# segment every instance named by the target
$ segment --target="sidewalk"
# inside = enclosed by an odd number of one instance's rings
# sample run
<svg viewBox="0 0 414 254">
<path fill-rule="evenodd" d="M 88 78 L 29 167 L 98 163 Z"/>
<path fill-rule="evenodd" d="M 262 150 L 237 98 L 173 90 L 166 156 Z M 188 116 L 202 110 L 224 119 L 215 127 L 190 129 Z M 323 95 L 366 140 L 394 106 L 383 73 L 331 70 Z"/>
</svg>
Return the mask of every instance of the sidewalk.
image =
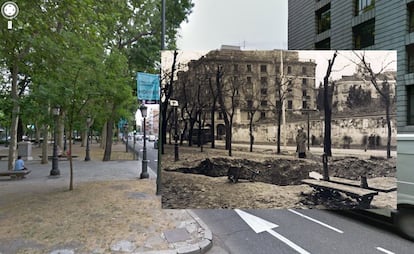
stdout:
<svg viewBox="0 0 414 254">
<path fill-rule="evenodd" d="M 212 245 L 212 234 L 205 224 L 190 210 L 173 210 L 161 209 L 160 196 L 156 196 L 156 174 L 149 168 L 150 179 L 139 179 L 141 171 L 141 161 L 127 160 L 118 160 L 103 162 L 97 143 L 91 146 L 91 161 L 84 162 L 84 147 L 75 144 L 72 154 L 80 156 L 73 161 L 74 177 L 74 190 L 69 191 L 70 161 L 60 160 L 58 165 L 60 172 L 60 177 L 50 177 L 51 163 L 40 165 L 39 148 L 33 148 L 33 161 L 26 161 L 26 166 L 32 171 L 24 180 L 11 180 L 7 177 L 0 177 L 0 238 L 0 254 L 19 253 L 126 253 L 205 253 Z M 124 151 L 124 145 L 120 143 L 112 147 L 115 155 Z M 5 170 L 7 166 L 7 159 L 0 160 L 0 170 Z M 6 150 L 1 149 L 0 153 L 5 154 Z"/>
</svg>

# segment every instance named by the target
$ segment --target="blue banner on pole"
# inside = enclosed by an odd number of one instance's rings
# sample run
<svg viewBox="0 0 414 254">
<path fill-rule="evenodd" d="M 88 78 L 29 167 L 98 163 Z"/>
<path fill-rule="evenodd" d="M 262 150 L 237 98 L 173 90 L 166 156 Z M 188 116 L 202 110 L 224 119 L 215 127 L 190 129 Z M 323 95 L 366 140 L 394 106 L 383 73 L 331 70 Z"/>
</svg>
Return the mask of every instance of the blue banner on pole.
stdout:
<svg viewBox="0 0 414 254">
<path fill-rule="evenodd" d="M 137 94 L 138 100 L 160 100 L 160 79 L 158 74 L 153 74 L 137 72 Z"/>
</svg>

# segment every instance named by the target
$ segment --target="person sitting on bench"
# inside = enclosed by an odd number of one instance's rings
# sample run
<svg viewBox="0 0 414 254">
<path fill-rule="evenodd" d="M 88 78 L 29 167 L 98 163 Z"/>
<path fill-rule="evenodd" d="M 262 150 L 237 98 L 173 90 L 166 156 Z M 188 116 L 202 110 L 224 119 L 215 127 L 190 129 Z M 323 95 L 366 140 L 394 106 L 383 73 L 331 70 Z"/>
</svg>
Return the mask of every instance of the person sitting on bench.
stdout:
<svg viewBox="0 0 414 254">
<path fill-rule="evenodd" d="M 18 156 L 18 157 L 15 163 L 15 169 L 13 170 L 17 171 L 26 170 L 28 169 L 25 167 L 23 159 L 22 160 L 21 156 Z"/>
</svg>

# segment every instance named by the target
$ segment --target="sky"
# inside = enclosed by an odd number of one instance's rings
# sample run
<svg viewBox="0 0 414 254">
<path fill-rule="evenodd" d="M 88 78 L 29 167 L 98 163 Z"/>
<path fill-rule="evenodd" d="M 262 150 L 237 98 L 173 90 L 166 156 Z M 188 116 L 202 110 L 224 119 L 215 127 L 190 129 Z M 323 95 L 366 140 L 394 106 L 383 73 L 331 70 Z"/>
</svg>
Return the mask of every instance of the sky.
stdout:
<svg viewBox="0 0 414 254">
<path fill-rule="evenodd" d="M 177 41 L 178 49 L 183 50 L 186 54 L 180 54 L 178 61 L 183 62 L 189 59 L 196 59 L 205 54 L 208 50 L 220 49 L 221 45 L 229 45 L 240 46 L 242 50 L 263 50 L 282 49 L 287 50 L 288 0 L 258 0 L 254 1 L 240 0 L 193 0 L 194 6 L 192 13 L 188 16 L 188 22 L 182 22 Z M 316 85 L 322 80 L 326 72 L 328 61 L 333 56 L 333 51 L 318 52 L 312 51 L 301 51 L 299 57 L 303 59 L 311 58 L 316 60 L 318 64 L 316 71 Z M 350 75 L 355 71 L 355 67 L 347 66 L 350 58 L 353 58 L 353 53 L 343 51 L 337 58 L 331 75 L 333 79 L 337 79 L 344 75 Z M 395 61 L 388 69 L 396 70 L 396 55 L 395 51 L 391 53 L 383 52 L 370 53 L 376 61 L 373 61 L 376 71 L 382 63 Z M 165 64 L 165 58 L 161 61 Z"/>
<path fill-rule="evenodd" d="M 209 50 L 218 49 L 223 45 L 230 45 L 239 46 L 243 49 L 259 49 L 263 50 L 278 49 L 287 49 L 287 23 L 288 7 L 287 0 L 257 0 L 253 1 L 243 0 L 193 0 L 194 5 L 193 10 L 188 19 L 188 23 L 182 23 L 177 42 L 178 48 L 182 50 Z"/>
</svg>

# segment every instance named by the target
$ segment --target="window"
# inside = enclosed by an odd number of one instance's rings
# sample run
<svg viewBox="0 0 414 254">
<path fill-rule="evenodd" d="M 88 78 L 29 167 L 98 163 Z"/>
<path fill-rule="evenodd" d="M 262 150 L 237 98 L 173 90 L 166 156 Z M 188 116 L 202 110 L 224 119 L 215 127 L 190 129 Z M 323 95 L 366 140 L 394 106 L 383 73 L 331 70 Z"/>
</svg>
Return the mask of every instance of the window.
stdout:
<svg viewBox="0 0 414 254">
<path fill-rule="evenodd" d="M 219 120 L 223 120 L 223 116 L 222 112 L 219 112 L 218 118 Z"/>
<path fill-rule="evenodd" d="M 276 101 L 276 109 L 279 109 L 277 110 L 281 109 L 281 101 L 277 100 L 279 101 Z"/>
<path fill-rule="evenodd" d="M 307 90 L 303 90 L 302 93 L 303 97 L 306 97 L 307 95 Z"/>
<path fill-rule="evenodd" d="M 308 79 L 304 78 L 302 80 L 302 85 L 306 85 L 307 84 L 307 80 Z"/>
<path fill-rule="evenodd" d="M 407 121 L 408 125 L 414 125 L 414 85 L 409 85 L 408 87 L 407 85 L 407 90 L 408 108 L 408 112 L 407 117 L 408 117 Z"/>
<path fill-rule="evenodd" d="M 261 106 L 267 106 L 267 102 L 268 101 L 265 100 L 261 101 Z"/>
<path fill-rule="evenodd" d="M 354 48 L 355 49 L 362 49 L 372 45 L 374 45 L 375 31 L 375 19 L 372 19 L 368 21 L 361 24 L 357 26 L 353 27 Z"/>
<path fill-rule="evenodd" d="M 355 3 L 355 16 L 359 15 L 374 8 L 375 6 L 375 0 L 356 0 Z"/>
<path fill-rule="evenodd" d="M 247 72 L 252 72 L 252 68 L 251 64 L 248 64 L 247 67 Z"/>
<path fill-rule="evenodd" d="M 302 101 L 302 109 L 307 109 L 307 101 Z"/>
<path fill-rule="evenodd" d="M 261 65 L 260 68 L 260 70 L 262 73 L 266 73 L 267 71 L 267 65 Z"/>
<path fill-rule="evenodd" d="M 260 114 L 260 118 L 263 119 L 267 118 L 266 117 L 266 113 L 262 111 Z"/>
<path fill-rule="evenodd" d="M 306 74 L 307 72 L 307 70 L 305 66 L 303 66 L 302 69 L 302 74 Z"/>
<path fill-rule="evenodd" d="M 407 73 L 414 73 L 414 44 L 413 44 L 406 46 L 407 56 Z"/>
<path fill-rule="evenodd" d="M 233 69 L 236 73 L 238 70 L 238 64 L 234 64 L 233 67 Z"/>
<path fill-rule="evenodd" d="M 252 79 L 249 75 L 247 78 L 247 84 L 252 84 Z"/>
<path fill-rule="evenodd" d="M 261 94 L 262 96 L 267 95 L 267 89 L 265 88 L 261 88 Z"/>
<path fill-rule="evenodd" d="M 288 109 L 291 110 L 293 109 L 293 104 L 292 100 L 288 100 Z"/>
<path fill-rule="evenodd" d="M 414 32 L 414 3 L 410 3 L 407 7 L 408 7 L 409 17 L 409 33 L 410 33 Z"/>
<path fill-rule="evenodd" d="M 315 49 L 331 49 L 330 44 L 330 38 L 327 38 L 327 39 L 320 41 L 316 43 L 315 44 Z"/>
<path fill-rule="evenodd" d="M 238 76 L 233 76 L 233 82 L 236 83 L 238 82 Z"/>
<path fill-rule="evenodd" d="M 330 4 L 327 5 L 320 9 L 316 12 L 317 24 L 317 32 L 318 34 L 330 29 L 331 20 L 330 19 Z"/>
<path fill-rule="evenodd" d="M 247 100 L 247 106 L 249 109 L 253 107 L 253 101 L 251 100 Z"/>
<path fill-rule="evenodd" d="M 267 77 L 261 77 L 261 85 L 263 86 L 267 86 Z"/>
<path fill-rule="evenodd" d="M 287 69 L 288 74 L 291 74 L 292 72 L 291 66 L 288 66 Z"/>
</svg>

